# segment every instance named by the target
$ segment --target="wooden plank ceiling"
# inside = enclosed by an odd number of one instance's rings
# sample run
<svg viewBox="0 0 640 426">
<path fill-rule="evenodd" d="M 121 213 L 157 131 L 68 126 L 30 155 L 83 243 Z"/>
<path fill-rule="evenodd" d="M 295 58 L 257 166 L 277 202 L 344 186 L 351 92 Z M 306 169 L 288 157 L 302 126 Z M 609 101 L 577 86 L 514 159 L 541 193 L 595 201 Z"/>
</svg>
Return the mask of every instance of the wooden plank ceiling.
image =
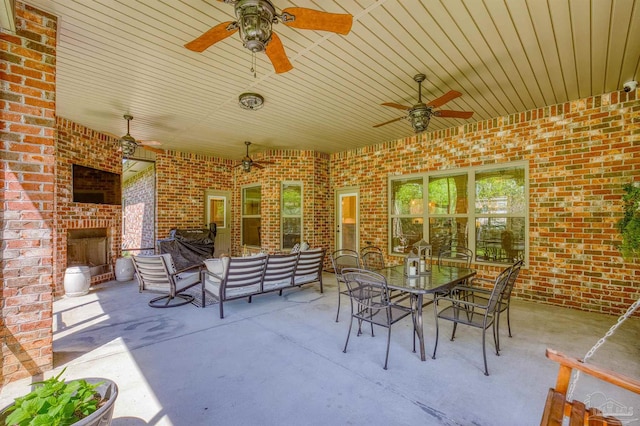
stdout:
<svg viewBox="0 0 640 426">
<path fill-rule="evenodd" d="M 411 106 L 417 102 L 418 87 L 412 76 L 424 72 L 423 101 L 434 99 L 453 89 L 464 94 L 442 108 L 474 111 L 472 119 L 432 118 L 429 130 L 441 129 L 622 89 L 624 82 L 640 78 L 640 0 L 272 0 L 278 11 L 288 7 L 303 7 L 336 13 L 350 13 L 354 18 L 352 30 L 347 36 L 275 25 L 294 70 L 277 75 L 265 54 L 257 54 L 255 77 L 251 70 L 252 56 L 236 34 L 197 54 L 182 46 L 220 22 L 236 20 L 233 5 L 213 0 L 26 0 L 28 4 L 59 16 L 57 72 L 57 114 L 97 130 L 122 135 L 127 127 L 122 114 L 132 114 L 131 133 L 136 139 L 160 141 L 162 148 L 240 159 L 245 155 L 245 140 L 253 141 L 255 152 L 271 147 L 315 150 L 333 153 L 413 135 L 410 124 L 404 119 L 378 128 L 372 126 L 404 115 L 404 111 L 379 105 L 385 101 Z M 257 92 L 265 98 L 265 107 L 256 111 L 242 110 L 236 102 L 242 92 Z"/>
</svg>

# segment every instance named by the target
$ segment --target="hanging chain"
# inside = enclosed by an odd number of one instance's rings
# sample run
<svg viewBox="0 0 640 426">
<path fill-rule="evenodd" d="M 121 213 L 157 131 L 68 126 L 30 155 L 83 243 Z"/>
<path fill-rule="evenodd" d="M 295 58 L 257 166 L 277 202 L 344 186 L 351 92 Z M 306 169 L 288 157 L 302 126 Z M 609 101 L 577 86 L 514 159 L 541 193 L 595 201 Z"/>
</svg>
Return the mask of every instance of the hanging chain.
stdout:
<svg viewBox="0 0 640 426">
<path fill-rule="evenodd" d="M 598 348 L 599 348 L 605 343 L 607 338 L 614 334 L 614 333 L 621 324 L 632 315 L 635 310 L 640 306 L 640 298 L 633 303 L 623 315 L 619 317 L 616 323 L 607 331 L 603 337 L 599 339 L 595 345 L 589 350 L 581 362 L 586 362 L 590 358 L 591 358 Z M 573 375 L 572 382 L 567 393 L 567 400 L 571 400 L 575 387 L 580 376 L 580 370 L 575 370 Z"/>
<path fill-rule="evenodd" d="M 250 71 L 253 73 L 253 77 L 256 78 L 257 76 L 257 70 L 256 72 L 257 67 L 257 63 L 256 56 L 255 52 L 252 52 L 251 57 L 251 67 Z"/>
</svg>

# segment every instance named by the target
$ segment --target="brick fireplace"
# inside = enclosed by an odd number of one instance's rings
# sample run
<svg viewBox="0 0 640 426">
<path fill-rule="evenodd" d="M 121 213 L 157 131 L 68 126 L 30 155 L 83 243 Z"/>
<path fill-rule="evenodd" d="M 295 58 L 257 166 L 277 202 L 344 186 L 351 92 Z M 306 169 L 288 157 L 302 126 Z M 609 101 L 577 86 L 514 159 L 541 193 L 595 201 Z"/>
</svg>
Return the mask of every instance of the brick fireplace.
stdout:
<svg viewBox="0 0 640 426">
<path fill-rule="evenodd" d="M 117 258 L 120 254 L 120 243 L 122 239 L 120 233 L 120 207 L 112 220 L 79 220 L 59 221 L 55 234 L 56 255 L 54 268 L 55 272 L 55 296 L 64 294 L 63 285 L 66 268 L 70 266 L 86 265 L 90 267 L 92 285 L 111 280 L 115 278 L 113 269 Z M 75 208 L 82 214 L 85 207 L 83 203 Z M 116 206 L 108 206 L 109 210 Z M 99 206 L 103 209 L 107 206 Z"/>
<path fill-rule="evenodd" d="M 91 285 L 115 279 L 113 269 L 117 258 L 122 254 L 122 209 L 121 205 L 96 204 L 73 201 L 73 180 L 72 175 L 73 163 L 118 174 L 122 173 L 122 158 L 115 140 L 105 135 L 59 117 L 57 123 L 56 189 L 54 239 L 54 296 L 64 295 L 64 275 L 67 267 L 73 263 L 91 266 Z"/>
</svg>

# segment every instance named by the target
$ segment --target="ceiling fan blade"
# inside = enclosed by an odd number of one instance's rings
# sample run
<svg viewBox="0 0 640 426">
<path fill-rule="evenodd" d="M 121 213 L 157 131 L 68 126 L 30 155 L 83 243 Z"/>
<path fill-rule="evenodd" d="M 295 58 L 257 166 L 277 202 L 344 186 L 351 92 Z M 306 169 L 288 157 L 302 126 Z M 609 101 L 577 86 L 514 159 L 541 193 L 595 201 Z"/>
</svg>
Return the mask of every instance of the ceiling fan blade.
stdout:
<svg viewBox="0 0 640 426">
<path fill-rule="evenodd" d="M 253 162 L 251 166 L 254 167 L 258 168 L 259 169 L 263 169 L 264 167 L 264 166 L 256 162 Z"/>
<path fill-rule="evenodd" d="M 382 103 L 381 105 L 395 108 L 403 110 L 409 110 L 412 108 L 410 107 L 395 103 Z"/>
<path fill-rule="evenodd" d="M 319 30 L 332 32 L 344 35 L 348 34 L 351 30 L 353 19 L 352 15 L 348 14 L 339 14 L 324 12 L 306 8 L 293 7 L 283 9 L 283 15 L 289 14 L 294 16 L 294 20 L 283 21 L 284 24 L 290 27 L 301 29 Z"/>
<path fill-rule="evenodd" d="M 431 101 L 425 105 L 432 107 L 438 107 L 462 95 L 463 94 L 459 92 L 453 90 L 446 93 L 440 97 Z"/>
<path fill-rule="evenodd" d="M 109 132 L 101 132 L 104 134 L 110 137 L 120 140 L 122 137 L 123 136 L 119 136 Z"/>
<path fill-rule="evenodd" d="M 136 141 L 139 145 L 150 146 L 160 146 L 161 144 L 161 142 L 153 140 L 146 140 L 142 141 L 138 140 Z"/>
<path fill-rule="evenodd" d="M 288 58 L 285 52 L 284 48 L 280 39 L 275 32 L 272 35 L 270 40 L 266 47 L 265 52 L 269 58 L 273 65 L 276 73 L 283 73 L 291 70 L 293 67 Z"/>
<path fill-rule="evenodd" d="M 406 117 L 400 117 L 383 123 L 378 124 L 373 126 L 374 128 L 383 126 L 387 124 L 389 124 L 403 119 Z"/>
<path fill-rule="evenodd" d="M 195 52 L 202 52 L 212 45 L 234 34 L 239 29 L 229 29 L 229 26 L 234 23 L 231 21 L 218 24 L 197 38 L 185 44 L 184 47 Z"/>
<path fill-rule="evenodd" d="M 165 151 L 161 149 L 150 146 L 140 145 L 141 147 L 142 148 L 158 154 L 163 154 Z"/>
<path fill-rule="evenodd" d="M 437 117 L 448 118 L 461 118 L 466 119 L 470 118 L 473 114 L 473 112 L 469 111 L 464 111 L 442 110 L 437 110 L 439 111 L 434 111 L 433 115 Z"/>
</svg>

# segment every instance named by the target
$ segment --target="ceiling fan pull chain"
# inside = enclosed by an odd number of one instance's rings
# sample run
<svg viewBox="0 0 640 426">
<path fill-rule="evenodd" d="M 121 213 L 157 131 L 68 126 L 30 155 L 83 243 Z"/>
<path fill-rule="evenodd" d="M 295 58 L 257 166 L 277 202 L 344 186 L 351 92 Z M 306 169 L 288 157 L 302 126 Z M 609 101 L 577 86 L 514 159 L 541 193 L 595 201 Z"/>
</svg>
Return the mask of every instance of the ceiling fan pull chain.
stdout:
<svg viewBox="0 0 640 426">
<path fill-rule="evenodd" d="M 251 57 L 251 67 L 250 71 L 253 73 L 253 77 L 256 78 L 257 78 L 257 70 L 256 72 L 257 64 L 255 52 L 252 52 Z"/>
</svg>

